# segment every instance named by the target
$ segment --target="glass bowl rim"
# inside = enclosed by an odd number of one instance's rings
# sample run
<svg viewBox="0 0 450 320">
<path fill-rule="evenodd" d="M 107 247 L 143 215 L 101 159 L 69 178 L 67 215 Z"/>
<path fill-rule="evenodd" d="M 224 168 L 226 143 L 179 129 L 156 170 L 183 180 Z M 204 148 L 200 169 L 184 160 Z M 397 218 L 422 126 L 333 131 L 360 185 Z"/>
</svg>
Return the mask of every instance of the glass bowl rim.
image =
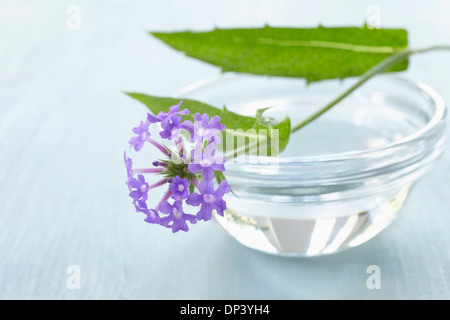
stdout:
<svg viewBox="0 0 450 320">
<path fill-rule="evenodd" d="M 434 89 L 426 83 L 419 81 L 415 81 L 402 76 L 390 74 L 379 74 L 374 79 L 385 79 L 397 81 L 410 88 L 409 90 L 419 91 L 426 95 L 429 99 L 429 104 L 434 106 L 434 111 L 429 121 L 422 127 L 418 130 L 400 139 L 382 146 L 374 148 L 348 151 L 318 155 L 285 157 L 280 156 L 277 161 L 281 164 L 286 163 L 290 164 L 295 163 L 299 164 L 306 163 L 315 163 L 341 161 L 351 160 L 357 158 L 376 158 L 376 154 L 384 153 L 415 142 L 420 139 L 434 129 L 446 116 L 446 103 L 442 96 Z M 244 74 L 239 74 L 231 72 L 207 78 L 193 83 L 177 91 L 173 96 L 182 98 L 183 95 L 188 94 L 195 90 L 201 89 L 209 85 L 217 84 L 221 82 L 240 77 L 271 78 L 279 78 L 286 79 L 281 77 L 268 77 L 256 75 Z M 370 85 L 370 79 L 369 82 L 361 86 L 362 89 L 365 85 Z M 345 79 L 348 80 L 357 80 L 355 79 Z M 257 164 L 252 166 L 259 166 Z"/>
</svg>

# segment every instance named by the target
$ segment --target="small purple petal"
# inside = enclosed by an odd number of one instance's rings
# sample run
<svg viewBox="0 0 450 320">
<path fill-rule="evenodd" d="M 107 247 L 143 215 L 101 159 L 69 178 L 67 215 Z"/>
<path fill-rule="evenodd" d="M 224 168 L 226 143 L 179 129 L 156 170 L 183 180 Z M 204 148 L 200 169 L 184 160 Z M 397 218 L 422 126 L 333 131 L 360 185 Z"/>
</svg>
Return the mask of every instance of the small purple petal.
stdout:
<svg viewBox="0 0 450 320">
<path fill-rule="evenodd" d="M 212 213 L 213 207 L 211 204 L 202 204 L 200 211 L 197 213 L 196 218 L 199 220 L 209 221 L 212 217 Z"/>
<path fill-rule="evenodd" d="M 212 167 L 204 167 L 201 175 L 203 180 L 212 180 L 214 177 L 214 171 Z"/>
<path fill-rule="evenodd" d="M 219 185 L 216 191 L 214 192 L 213 193 L 214 196 L 218 198 L 220 197 L 220 198 L 224 196 L 224 194 L 228 193 L 231 191 L 231 187 L 230 186 L 227 182 L 228 181 L 222 181 Z"/>
<path fill-rule="evenodd" d="M 132 148 L 133 146 L 136 151 L 140 151 L 150 136 L 149 129 L 150 122 L 148 121 L 143 122 L 141 121 L 139 126 L 132 129 L 133 133 L 134 133 L 138 136 L 132 137 L 129 142 L 129 143 Z"/>
<path fill-rule="evenodd" d="M 172 181 L 169 186 L 169 190 L 170 190 L 172 194 L 172 198 L 175 200 L 184 199 L 188 196 L 189 190 L 189 180 L 185 178 L 186 179 L 182 179 L 178 176 L 176 176 L 176 177 L 172 179 Z"/>
<path fill-rule="evenodd" d="M 173 114 L 178 113 L 180 107 L 182 103 L 182 101 L 180 101 L 177 105 L 171 106 L 169 109 L 169 113 L 168 113 L 169 115 Z"/>
<path fill-rule="evenodd" d="M 129 195 L 134 201 L 138 201 L 140 199 L 141 195 L 141 193 L 139 191 L 135 190 L 133 192 L 132 190 L 129 194 Z"/>
<path fill-rule="evenodd" d="M 204 148 L 203 152 L 201 148 L 201 144 L 197 144 L 191 152 L 191 156 L 192 162 L 188 166 L 188 170 L 192 173 L 196 173 L 203 169 L 202 177 L 203 179 L 212 180 L 214 173 L 213 171 L 225 171 L 225 168 L 223 164 L 225 161 L 225 157 L 214 157 L 215 151 L 215 145 L 210 143 Z"/>
<path fill-rule="evenodd" d="M 195 206 L 202 205 L 196 216 L 198 220 L 202 220 L 206 221 L 212 218 L 212 210 L 216 210 L 217 214 L 222 215 L 226 207 L 226 202 L 222 198 L 224 194 L 230 191 L 230 188 L 226 181 L 222 181 L 216 190 L 214 190 L 214 183 L 210 180 L 203 180 L 200 184 L 199 188 L 200 194 L 193 193 L 188 196 L 186 203 Z"/>
<path fill-rule="evenodd" d="M 212 194 L 214 191 L 214 183 L 210 180 L 202 180 L 202 182 L 200 184 L 199 191 L 203 194 Z"/>
<path fill-rule="evenodd" d="M 224 212 L 224 211 L 226 208 L 226 202 L 222 199 L 216 199 L 215 204 L 214 202 L 213 206 L 216 211 L 218 215 L 223 216 Z"/>
<path fill-rule="evenodd" d="M 137 189 L 130 192 L 129 195 L 135 201 L 140 201 L 138 200 L 146 201 L 148 198 L 148 190 L 150 189 L 148 184 L 145 180 L 144 176 L 142 175 L 138 175 L 138 179 L 134 178 L 131 181 L 129 185 L 131 189 Z"/>
<path fill-rule="evenodd" d="M 221 143 L 221 132 L 227 127 L 220 123 L 220 116 L 215 116 L 209 120 L 209 116 L 206 113 L 202 115 L 200 113 L 196 113 L 194 116 L 195 123 L 185 122 L 184 125 L 185 129 L 191 133 L 191 141 L 195 141 L 200 142 L 207 141 L 211 142 L 212 140 L 216 144 Z"/>
<path fill-rule="evenodd" d="M 182 202 L 180 201 L 174 201 L 173 207 L 179 211 L 180 212 L 184 211 L 183 210 L 182 206 Z"/>
<path fill-rule="evenodd" d="M 159 210 L 160 211 L 165 214 L 171 214 L 173 209 L 172 210 L 172 205 L 171 205 L 166 201 L 161 201 L 158 206 Z"/>
<path fill-rule="evenodd" d="M 138 180 L 134 178 L 130 183 L 130 187 L 133 188 L 140 188 L 141 184 Z"/>
<path fill-rule="evenodd" d="M 196 193 L 191 193 L 193 194 L 189 194 L 187 198 L 186 203 L 193 206 L 197 206 L 201 204 L 203 199 L 201 195 Z"/>
<path fill-rule="evenodd" d="M 145 218 L 147 219 L 143 220 L 149 223 L 158 223 L 160 219 L 159 215 L 158 214 L 154 209 L 151 209 L 146 212 L 147 217 Z"/>
<path fill-rule="evenodd" d="M 147 118 L 150 123 L 156 123 L 162 121 L 164 113 L 162 112 L 161 112 L 157 115 L 156 116 L 149 113 L 148 114 Z"/>
<path fill-rule="evenodd" d="M 188 165 L 188 170 L 192 173 L 196 173 L 203 169 L 201 165 L 200 164 L 190 163 Z"/>
<path fill-rule="evenodd" d="M 163 226 L 171 228 L 173 233 L 177 232 L 181 230 L 184 231 L 188 231 L 189 229 L 186 222 L 187 221 L 194 225 L 197 221 L 193 215 L 188 214 L 184 213 L 181 201 L 176 200 L 172 206 L 166 201 L 160 204 L 163 208 L 162 212 L 168 214 L 168 216 L 161 218 L 159 223 Z"/>
<path fill-rule="evenodd" d="M 145 183 L 145 177 L 144 176 L 140 174 L 139 176 L 138 174 L 138 179 L 141 184 Z"/>
<path fill-rule="evenodd" d="M 225 171 L 225 166 L 222 164 L 213 163 L 210 167 L 211 168 L 215 171 L 221 171 L 221 172 Z"/>
<path fill-rule="evenodd" d="M 155 123 L 159 122 L 161 123 L 165 121 L 169 118 L 173 116 L 179 116 L 186 115 L 190 113 L 188 109 L 185 109 L 181 111 L 179 111 L 179 109 L 182 103 L 182 101 L 180 101 L 177 105 L 171 106 L 168 113 L 161 112 L 156 115 L 156 116 L 149 113 L 147 117 L 149 122 L 151 123 Z"/>
<path fill-rule="evenodd" d="M 210 121 L 209 126 L 216 129 L 220 131 L 224 131 L 222 130 L 226 129 L 226 126 L 220 123 L 220 117 L 218 116 L 213 116 Z"/>
<path fill-rule="evenodd" d="M 145 218 L 147 219 L 143 220 L 149 223 L 159 223 L 159 220 L 160 218 L 156 210 L 152 209 L 149 210 L 145 201 L 138 201 L 136 202 L 135 203 L 136 211 L 139 212 L 145 213 L 147 217 Z"/>
<path fill-rule="evenodd" d="M 181 122 L 181 127 L 190 133 L 191 133 L 191 138 L 190 140 L 192 143 L 193 139 L 194 129 L 194 125 L 191 121 L 187 120 L 182 123 Z"/>
<path fill-rule="evenodd" d="M 163 131 L 160 132 L 160 136 L 165 139 L 173 140 L 179 137 L 179 134 L 182 128 L 181 123 L 181 116 L 173 115 L 165 119 L 161 124 L 162 129 L 163 127 Z"/>
<path fill-rule="evenodd" d="M 128 158 L 125 151 L 124 153 L 124 160 L 127 172 L 127 179 L 126 184 L 131 191 L 131 189 L 130 184 L 133 178 L 133 170 L 132 168 L 133 164 L 132 159 Z"/>
</svg>

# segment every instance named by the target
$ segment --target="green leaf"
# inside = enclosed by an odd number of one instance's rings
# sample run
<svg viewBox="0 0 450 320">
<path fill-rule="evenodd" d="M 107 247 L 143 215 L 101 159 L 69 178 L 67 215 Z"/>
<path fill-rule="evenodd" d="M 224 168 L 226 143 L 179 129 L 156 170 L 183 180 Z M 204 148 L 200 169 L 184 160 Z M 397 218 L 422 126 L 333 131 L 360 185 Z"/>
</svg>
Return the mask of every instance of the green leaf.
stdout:
<svg viewBox="0 0 450 320">
<path fill-rule="evenodd" d="M 189 56 L 220 67 L 225 72 L 231 71 L 263 75 L 305 78 L 309 82 L 327 79 L 351 77 L 360 75 L 387 57 L 398 51 L 407 47 L 407 32 L 402 29 L 370 29 L 366 26 L 362 27 L 310 28 L 274 28 L 266 26 L 262 28 L 236 29 L 217 29 L 206 32 L 178 32 L 170 33 L 152 32 L 151 34 L 175 49 L 183 52 Z M 408 60 L 394 66 L 386 71 L 402 71 L 407 68 Z"/>
<path fill-rule="evenodd" d="M 195 185 L 191 182 L 189 186 L 189 193 L 194 193 L 195 191 Z"/>
<path fill-rule="evenodd" d="M 260 129 L 268 130 L 265 140 L 258 139 L 258 147 L 262 145 L 262 141 L 267 147 L 267 151 L 268 155 L 276 155 L 271 153 L 272 147 L 272 141 L 277 135 L 278 143 L 278 148 L 274 142 L 273 146 L 276 152 L 280 152 L 284 150 L 289 140 L 290 132 L 290 119 L 287 117 L 268 123 L 261 121 L 262 111 L 257 111 L 257 117 L 244 116 L 230 111 L 225 107 L 221 109 L 215 107 L 199 101 L 189 99 L 152 96 L 140 93 L 133 93 L 127 92 L 129 96 L 141 102 L 147 106 L 154 115 L 160 112 L 168 112 L 171 106 L 178 104 L 182 99 L 183 103 L 181 109 L 186 108 L 190 110 L 190 114 L 182 116 L 182 121 L 189 120 L 194 122 L 194 115 L 198 113 L 202 114 L 207 113 L 210 118 L 216 115 L 220 116 L 221 123 L 225 125 L 227 138 L 232 137 L 235 146 L 238 138 L 244 138 L 247 148 L 253 140 L 259 138 Z M 223 142 L 223 147 L 226 151 L 226 140 L 224 136 Z M 246 150 L 236 150 L 237 153 L 242 152 L 246 152 Z"/>
</svg>

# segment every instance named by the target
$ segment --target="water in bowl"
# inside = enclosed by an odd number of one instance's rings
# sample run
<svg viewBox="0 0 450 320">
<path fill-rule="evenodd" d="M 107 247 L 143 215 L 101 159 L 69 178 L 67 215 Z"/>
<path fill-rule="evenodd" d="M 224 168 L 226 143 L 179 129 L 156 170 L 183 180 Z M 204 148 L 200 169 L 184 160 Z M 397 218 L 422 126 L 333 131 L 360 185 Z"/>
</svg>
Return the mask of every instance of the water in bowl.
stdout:
<svg viewBox="0 0 450 320">
<path fill-rule="evenodd" d="M 356 188 L 360 186 L 335 185 L 306 188 L 281 187 L 275 182 L 272 188 L 270 178 L 264 185 L 249 186 L 239 182 L 239 178 L 230 175 L 226 177 L 239 196 L 227 196 L 227 209 L 223 217 L 215 216 L 218 223 L 238 241 L 247 246 L 264 252 L 290 256 L 309 256 L 334 253 L 343 249 L 359 245 L 376 235 L 388 225 L 394 218 L 406 199 L 411 186 L 409 183 L 389 189 L 376 195 L 366 195 L 348 199 L 337 199 L 329 201 L 308 201 L 308 196 L 326 196 L 344 188 Z M 344 102 L 317 120 L 292 135 L 287 147 L 280 156 L 285 157 L 316 156 L 382 147 L 406 136 L 416 130 L 422 124 L 412 122 L 412 118 L 405 121 L 405 115 L 382 98 L 378 104 L 372 99 L 368 102 Z M 256 109 L 272 106 L 264 115 L 275 119 L 287 114 L 293 124 L 300 122 L 313 112 L 322 101 L 304 100 L 278 100 L 258 101 L 239 106 L 239 113 L 253 115 Z"/>
</svg>

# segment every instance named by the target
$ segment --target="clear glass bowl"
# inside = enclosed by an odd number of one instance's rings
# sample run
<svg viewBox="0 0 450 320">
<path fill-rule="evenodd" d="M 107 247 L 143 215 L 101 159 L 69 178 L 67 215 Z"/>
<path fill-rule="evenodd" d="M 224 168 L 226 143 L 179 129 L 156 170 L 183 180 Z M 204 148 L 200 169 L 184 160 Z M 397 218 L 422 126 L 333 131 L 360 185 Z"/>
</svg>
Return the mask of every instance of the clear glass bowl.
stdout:
<svg viewBox="0 0 450 320">
<path fill-rule="evenodd" d="M 275 166 L 265 164 L 237 163 L 226 163 L 226 177 L 234 192 L 226 197 L 227 209 L 224 217 L 215 216 L 216 220 L 231 236 L 244 245 L 268 253 L 290 256 L 313 256 L 332 253 L 362 244 L 380 232 L 391 223 L 407 198 L 412 185 L 421 177 L 443 151 L 445 112 L 445 104 L 441 97 L 427 85 L 416 83 L 390 75 L 382 75 L 371 80 L 327 113 L 291 136 L 288 146 L 280 155 Z M 219 107 L 226 105 L 229 110 L 242 114 L 254 116 L 256 109 L 272 106 L 264 115 L 277 118 L 287 114 L 291 119 L 292 124 L 296 124 L 341 93 L 354 80 L 338 81 L 324 81 L 307 85 L 302 80 L 228 74 L 218 78 L 193 85 L 178 93 L 179 96 L 199 100 Z"/>
</svg>

